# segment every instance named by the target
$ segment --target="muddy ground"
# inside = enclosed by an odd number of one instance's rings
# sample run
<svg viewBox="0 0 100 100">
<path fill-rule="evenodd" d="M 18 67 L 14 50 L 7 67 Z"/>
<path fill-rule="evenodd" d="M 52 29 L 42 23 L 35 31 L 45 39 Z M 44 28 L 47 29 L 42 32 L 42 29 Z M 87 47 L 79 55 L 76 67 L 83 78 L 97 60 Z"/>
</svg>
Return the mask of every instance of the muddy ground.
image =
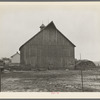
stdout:
<svg viewBox="0 0 100 100">
<path fill-rule="evenodd" d="M 40 71 L 18 71 L 8 72 L 2 73 L 2 78 L 1 83 L 2 83 L 1 87 L 1 91 L 4 92 L 83 92 L 81 91 L 88 92 L 99 92 L 100 90 L 100 69 L 93 69 L 95 70 L 91 70 L 83 71 L 83 90 L 82 90 L 81 73 L 79 70 L 62 70 Z"/>
</svg>

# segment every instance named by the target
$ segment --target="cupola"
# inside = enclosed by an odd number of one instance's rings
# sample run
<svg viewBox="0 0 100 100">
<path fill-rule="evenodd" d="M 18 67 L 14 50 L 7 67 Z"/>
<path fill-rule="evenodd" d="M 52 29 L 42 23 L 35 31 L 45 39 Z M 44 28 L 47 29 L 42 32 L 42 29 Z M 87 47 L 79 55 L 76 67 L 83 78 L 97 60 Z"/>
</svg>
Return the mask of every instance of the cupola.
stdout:
<svg viewBox="0 0 100 100">
<path fill-rule="evenodd" d="M 45 26 L 43 23 L 40 27 L 40 30 L 42 30 L 46 27 Z"/>
</svg>

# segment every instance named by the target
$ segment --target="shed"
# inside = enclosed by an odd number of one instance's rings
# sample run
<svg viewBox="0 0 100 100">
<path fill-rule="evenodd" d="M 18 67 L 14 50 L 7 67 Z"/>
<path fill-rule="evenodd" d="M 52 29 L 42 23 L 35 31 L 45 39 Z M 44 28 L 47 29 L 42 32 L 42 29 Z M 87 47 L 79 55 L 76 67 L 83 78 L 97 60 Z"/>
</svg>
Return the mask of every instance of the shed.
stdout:
<svg viewBox="0 0 100 100">
<path fill-rule="evenodd" d="M 20 61 L 20 55 L 17 51 L 15 54 L 11 56 L 11 63 L 18 63 L 19 65 Z"/>
</svg>

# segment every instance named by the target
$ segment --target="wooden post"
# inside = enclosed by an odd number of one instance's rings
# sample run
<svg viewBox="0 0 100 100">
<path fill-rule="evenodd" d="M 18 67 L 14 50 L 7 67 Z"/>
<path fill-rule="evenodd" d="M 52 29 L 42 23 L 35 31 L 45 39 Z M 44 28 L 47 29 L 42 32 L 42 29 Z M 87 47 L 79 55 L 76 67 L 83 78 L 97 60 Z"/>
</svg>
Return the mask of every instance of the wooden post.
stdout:
<svg viewBox="0 0 100 100">
<path fill-rule="evenodd" d="M 82 88 L 82 92 L 84 92 L 83 83 L 83 72 L 81 68 L 81 78 Z"/>
<path fill-rule="evenodd" d="M 83 66 L 81 69 L 81 77 L 82 89 L 82 93 L 84 91 L 83 84 Z M 81 59 L 81 52 L 80 54 L 80 61 Z"/>
<path fill-rule="evenodd" d="M 1 91 L 1 67 L 0 69 L 0 93 Z"/>
</svg>

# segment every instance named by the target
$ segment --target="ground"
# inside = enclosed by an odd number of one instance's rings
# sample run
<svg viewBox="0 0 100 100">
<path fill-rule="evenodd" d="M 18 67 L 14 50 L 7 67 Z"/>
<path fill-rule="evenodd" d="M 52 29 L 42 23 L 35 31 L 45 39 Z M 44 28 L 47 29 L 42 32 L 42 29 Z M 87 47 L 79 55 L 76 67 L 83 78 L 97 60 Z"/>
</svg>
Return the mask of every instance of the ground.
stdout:
<svg viewBox="0 0 100 100">
<path fill-rule="evenodd" d="M 81 91 L 88 92 L 99 92 L 100 90 L 100 69 L 95 69 L 97 70 L 89 70 L 83 71 L 83 89 L 82 91 L 81 72 L 78 70 L 59 70 L 37 71 L 14 71 L 10 72 L 2 73 L 2 78 L 1 83 L 2 83 L 1 87 L 1 91 L 4 92 L 83 92 Z"/>
</svg>

